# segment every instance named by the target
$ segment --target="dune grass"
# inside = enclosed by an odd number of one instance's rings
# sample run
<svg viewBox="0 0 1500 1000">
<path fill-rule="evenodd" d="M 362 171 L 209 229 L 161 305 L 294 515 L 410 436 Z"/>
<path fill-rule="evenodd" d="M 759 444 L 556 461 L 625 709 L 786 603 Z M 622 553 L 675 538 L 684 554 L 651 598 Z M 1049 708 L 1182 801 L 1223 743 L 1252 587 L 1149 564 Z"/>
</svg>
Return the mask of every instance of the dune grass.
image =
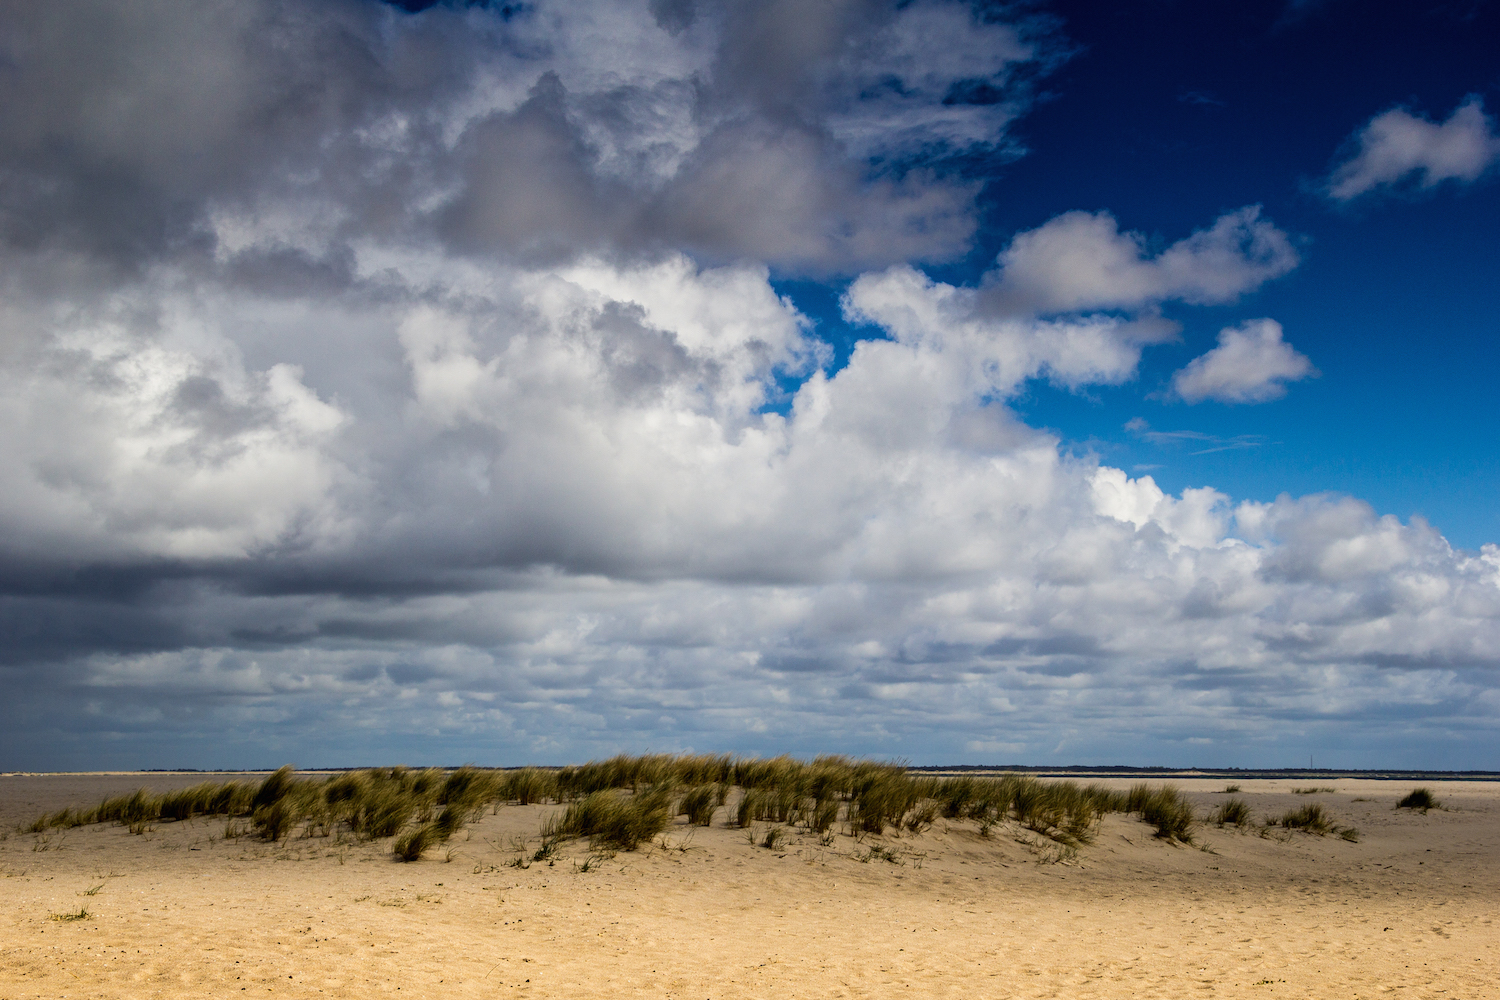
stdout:
<svg viewBox="0 0 1500 1000">
<path fill-rule="evenodd" d="M 551 861 L 562 842 L 586 836 L 597 850 L 631 850 L 657 836 L 680 814 L 692 825 L 708 826 L 721 814 L 729 825 L 747 829 L 764 822 L 790 836 L 799 828 L 827 847 L 840 834 L 856 837 L 918 834 L 940 821 L 989 835 L 999 824 L 1013 824 L 1071 849 L 1092 842 L 1106 814 L 1135 815 L 1168 842 L 1192 843 L 1195 821 L 1191 803 L 1176 787 L 1139 784 L 1126 791 L 1020 775 L 938 777 L 914 773 L 901 764 L 827 755 L 812 759 L 653 754 L 633 757 L 624 755 L 557 769 L 530 767 L 500 771 L 467 766 L 451 770 L 385 767 L 306 777 L 288 766 L 256 781 L 206 782 L 159 796 L 146 789 L 108 799 L 91 809 L 70 808 L 41 816 L 22 830 L 37 832 L 111 821 L 141 833 L 153 823 L 223 816 L 225 839 L 251 833 L 268 842 L 285 842 L 297 837 L 346 837 L 364 841 L 393 838 L 393 855 L 411 861 L 452 837 L 485 810 L 505 804 L 567 806 L 545 822 L 534 861 Z M 1230 801 L 1215 813 L 1216 821 L 1239 824 Z"/>
<path fill-rule="evenodd" d="M 668 826 L 672 816 L 672 787 L 664 782 L 629 795 L 618 789 L 599 789 L 572 803 L 562 815 L 547 821 L 542 830 L 543 844 L 573 837 L 588 837 L 594 848 L 634 850 L 642 843 L 648 842 Z"/>
<path fill-rule="evenodd" d="M 416 771 L 400 767 L 353 771 L 330 777 L 300 777 L 289 764 L 258 782 L 206 782 L 181 790 L 156 795 L 143 787 L 129 794 L 108 798 L 92 809 L 71 807 L 39 817 L 23 829 L 33 832 L 103 823 L 124 825 L 133 833 L 145 833 L 156 822 L 191 820 L 200 817 L 227 817 L 223 835 L 227 840 L 245 833 L 239 821 L 247 820 L 255 834 L 268 842 L 284 841 L 301 826 L 307 836 L 329 836 L 342 831 L 364 841 L 397 836 L 415 819 L 420 827 L 429 827 L 427 845 L 448 840 L 488 804 L 505 793 L 504 781 L 494 772 L 465 767 L 446 772 L 435 768 Z"/>
<path fill-rule="evenodd" d="M 1251 819 L 1250 808 L 1244 800 L 1237 798 L 1231 798 L 1222 803 L 1213 811 L 1212 820 L 1218 827 L 1233 826 L 1239 828 L 1247 827 Z"/>
<path fill-rule="evenodd" d="M 1309 803 L 1298 808 L 1286 811 L 1274 824 L 1289 830 L 1300 830 L 1321 836 L 1329 832 L 1333 826 L 1331 818 L 1320 803 Z"/>
<path fill-rule="evenodd" d="M 1414 790 L 1397 802 L 1396 808 L 1418 810 L 1425 814 L 1431 809 L 1440 808 L 1440 802 L 1433 794 L 1429 788 L 1419 787 Z"/>
</svg>

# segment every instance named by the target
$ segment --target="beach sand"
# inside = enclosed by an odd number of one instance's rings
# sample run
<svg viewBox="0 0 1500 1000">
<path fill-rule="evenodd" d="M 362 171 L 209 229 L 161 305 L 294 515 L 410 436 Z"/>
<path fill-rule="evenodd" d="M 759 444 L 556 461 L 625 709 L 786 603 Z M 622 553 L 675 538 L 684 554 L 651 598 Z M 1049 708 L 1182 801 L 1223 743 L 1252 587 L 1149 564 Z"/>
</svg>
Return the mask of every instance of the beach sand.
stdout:
<svg viewBox="0 0 1500 1000">
<path fill-rule="evenodd" d="M 637 997 L 1338 997 L 1500 997 L 1500 935 L 1494 922 L 1500 894 L 1500 784 L 1482 782 L 1430 782 L 1445 808 L 1424 814 L 1392 808 L 1414 782 L 1321 780 L 1338 791 L 1293 795 L 1294 781 L 1240 781 L 1256 819 L 1316 800 L 1360 832 L 1360 840 L 1199 828 L 1194 846 L 1169 845 L 1132 818 L 1111 816 L 1075 857 L 1011 824 L 983 839 L 973 825 L 938 822 L 923 835 L 862 839 L 794 834 L 780 851 L 753 846 L 739 829 L 673 827 L 662 845 L 591 859 L 586 843 L 571 844 L 554 863 L 511 868 L 523 837 L 534 852 L 540 823 L 555 807 L 503 806 L 415 864 L 394 862 L 387 841 L 358 845 L 296 835 L 278 846 L 225 834 L 225 819 L 164 823 L 139 836 L 111 824 L 40 835 L 16 832 L 16 822 L 146 785 L 157 791 L 198 783 L 204 774 L 0 775 L 0 1000 L 73 997 Z M 1223 780 L 1181 779 L 1203 815 L 1222 799 Z"/>
</svg>

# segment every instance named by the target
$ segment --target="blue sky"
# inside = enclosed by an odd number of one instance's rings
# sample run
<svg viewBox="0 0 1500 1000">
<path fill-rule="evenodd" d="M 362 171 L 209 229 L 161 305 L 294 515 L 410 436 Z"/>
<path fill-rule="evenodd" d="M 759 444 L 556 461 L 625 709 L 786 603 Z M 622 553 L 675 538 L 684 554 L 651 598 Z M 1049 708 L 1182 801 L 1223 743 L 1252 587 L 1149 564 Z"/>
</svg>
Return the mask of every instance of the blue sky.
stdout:
<svg viewBox="0 0 1500 1000">
<path fill-rule="evenodd" d="M 1316 191 L 1357 124 L 1395 106 L 1441 120 L 1473 93 L 1495 106 L 1500 89 L 1491 40 L 1500 29 L 1495 4 L 1393 6 L 1374 17 L 1340 3 L 1212 5 L 1157 2 L 1125 7 L 1088 3 L 1046 5 L 1072 44 L 1072 56 L 1040 85 L 1047 95 L 1014 130 L 1027 155 L 988 167 L 980 236 L 964 261 L 933 271 L 972 283 L 1014 234 L 1071 209 L 1108 210 L 1126 227 L 1170 243 L 1223 211 L 1253 203 L 1297 239 L 1304 258 L 1295 272 L 1227 307 L 1171 310 L 1183 327 L 1182 341 L 1148 351 L 1133 382 L 1078 393 L 1035 384 L 1017 409 L 1112 464 L 1148 472 L 1167 490 L 1212 484 L 1242 499 L 1338 490 L 1365 498 L 1382 511 L 1429 518 L 1454 545 L 1475 548 L 1500 536 L 1499 423 L 1490 418 L 1492 391 L 1482 373 L 1500 367 L 1496 242 L 1500 192 L 1493 180 L 1379 194 L 1341 206 Z M 1151 397 L 1188 358 L 1212 345 L 1219 328 L 1258 313 L 1276 317 L 1323 374 L 1271 406 L 1187 406 Z M 1209 435 L 1201 444 L 1155 445 L 1124 429 L 1137 416 L 1159 430 Z M 836 298 L 793 285 L 799 304 L 837 326 Z M 1199 452 L 1238 442 L 1244 450 Z"/>
<path fill-rule="evenodd" d="M 1500 12 L 1484 1 L 1370 10 L 1350 3 L 1017 4 L 623 0 L 507 5 L 251 0 L 227 16 L 206 7 L 13 8 L 0 15 L 0 539 L 0 769 L 567 762 L 622 751 L 839 752 L 930 763 L 1116 764 L 1496 768 L 1500 714 L 1500 476 L 1492 410 L 1500 195 Z"/>
</svg>

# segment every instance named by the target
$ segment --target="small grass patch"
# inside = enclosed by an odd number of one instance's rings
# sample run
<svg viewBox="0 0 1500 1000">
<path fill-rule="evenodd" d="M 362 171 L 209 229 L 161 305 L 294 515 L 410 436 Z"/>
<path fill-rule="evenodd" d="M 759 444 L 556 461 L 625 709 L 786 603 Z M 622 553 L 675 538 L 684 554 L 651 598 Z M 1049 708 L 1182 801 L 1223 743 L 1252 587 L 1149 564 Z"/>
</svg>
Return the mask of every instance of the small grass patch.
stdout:
<svg viewBox="0 0 1500 1000">
<path fill-rule="evenodd" d="M 711 783 L 691 787 L 683 796 L 678 805 L 677 815 L 687 815 L 690 825 L 708 827 L 720 802 L 719 788 Z"/>
<path fill-rule="evenodd" d="M 1334 787 L 1294 787 L 1292 790 L 1294 794 L 1301 795 L 1306 795 L 1324 793 L 1333 793 L 1337 791 Z"/>
<path fill-rule="evenodd" d="M 1145 784 L 1137 784 L 1127 794 L 1126 811 L 1139 814 L 1143 821 L 1156 827 L 1156 837 L 1172 842 L 1192 843 L 1194 815 L 1191 804 L 1177 788 L 1167 785 L 1154 788 Z"/>
<path fill-rule="evenodd" d="M 52 914 L 50 919 L 57 922 L 74 922 L 93 918 L 92 915 L 85 907 L 81 907 L 77 912 L 73 912 L 57 914 Z"/>
<path fill-rule="evenodd" d="M 1232 798 L 1225 801 L 1216 808 L 1212 815 L 1212 820 L 1218 827 L 1233 826 L 1237 828 L 1242 828 L 1248 825 L 1251 819 L 1251 815 L 1249 807 L 1243 799 Z"/>
<path fill-rule="evenodd" d="M 392 852 L 402 862 L 413 862 L 419 860 L 428 848 L 439 839 L 438 831 L 434 823 L 426 823 L 413 828 L 396 838 L 392 846 Z"/>
<path fill-rule="evenodd" d="M 1331 818 L 1319 803 L 1309 803 L 1301 807 L 1286 812 L 1273 823 L 1287 830 L 1298 830 L 1322 836 L 1328 833 L 1334 827 Z"/>
<path fill-rule="evenodd" d="M 1440 802 L 1433 794 L 1429 788 L 1419 787 L 1414 790 L 1397 802 L 1396 808 L 1418 810 L 1425 814 L 1429 810 L 1440 807 Z"/>
</svg>

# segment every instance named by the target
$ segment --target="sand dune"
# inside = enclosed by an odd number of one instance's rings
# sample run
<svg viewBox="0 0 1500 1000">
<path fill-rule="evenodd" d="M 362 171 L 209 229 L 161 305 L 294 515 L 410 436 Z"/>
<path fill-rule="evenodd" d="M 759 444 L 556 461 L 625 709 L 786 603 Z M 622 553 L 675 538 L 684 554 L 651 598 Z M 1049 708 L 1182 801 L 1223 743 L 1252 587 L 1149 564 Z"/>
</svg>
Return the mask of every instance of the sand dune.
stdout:
<svg viewBox="0 0 1500 1000">
<path fill-rule="evenodd" d="M 742 829 L 673 827 L 661 845 L 604 857 L 575 842 L 552 864 L 510 867 L 554 807 L 503 806 L 415 864 L 394 862 L 387 841 L 355 845 L 299 836 L 277 845 L 225 835 L 224 819 L 159 824 L 141 836 L 108 824 L 40 835 L 16 832 L 16 822 L 146 784 L 157 790 L 194 785 L 203 775 L 0 776 L 0 998 L 257 996 L 546 997 L 1377 997 L 1483 998 L 1500 995 L 1500 936 L 1494 923 L 1500 855 L 1500 787 L 1487 782 L 1445 782 L 1433 786 L 1447 808 L 1423 815 L 1392 807 L 1412 783 L 1346 779 L 1325 783 L 1338 791 L 1295 796 L 1291 781 L 1241 781 L 1257 818 L 1316 800 L 1360 831 L 1360 840 L 1200 828 L 1196 846 L 1169 846 L 1134 819 L 1113 815 L 1075 856 L 1014 826 L 998 826 L 986 840 L 973 825 L 942 821 L 921 835 L 833 839 L 796 834 L 777 852 L 750 845 Z M 1221 780 L 1177 781 L 1205 814 L 1221 799 Z"/>
</svg>

